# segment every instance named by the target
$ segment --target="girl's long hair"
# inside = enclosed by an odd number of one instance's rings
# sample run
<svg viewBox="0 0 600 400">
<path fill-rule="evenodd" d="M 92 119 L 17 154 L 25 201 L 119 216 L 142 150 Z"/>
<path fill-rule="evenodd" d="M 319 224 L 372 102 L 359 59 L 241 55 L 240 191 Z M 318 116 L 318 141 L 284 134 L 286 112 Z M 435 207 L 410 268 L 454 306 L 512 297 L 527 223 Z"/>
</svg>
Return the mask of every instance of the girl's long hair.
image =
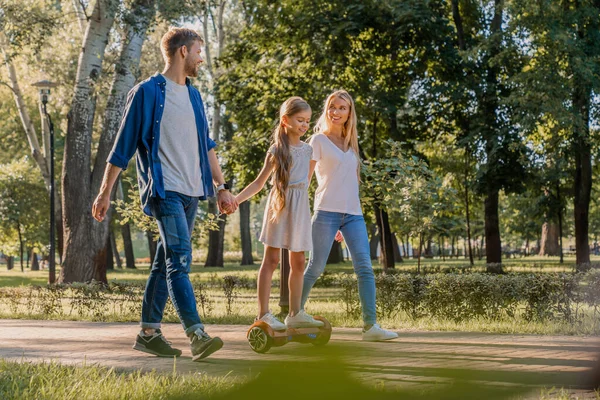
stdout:
<svg viewBox="0 0 600 400">
<path fill-rule="evenodd" d="M 292 163 L 290 151 L 289 139 L 283 125 L 283 116 L 290 117 L 302 111 L 311 111 L 310 105 L 305 100 L 300 97 L 295 96 L 288 99 L 281 105 L 279 113 L 279 121 L 273 132 L 272 140 L 274 148 L 273 155 L 273 180 L 272 178 L 273 187 L 272 196 L 270 204 L 270 220 L 275 221 L 281 211 L 286 205 L 286 191 L 289 184 L 289 180 Z"/>
<path fill-rule="evenodd" d="M 350 110 L 348 118 L 343 128 L 342 135 L 344 142 L 346 148 L 351 148 L 354 152 L 360 161 L 358 142 L 357 123 L 357 118 L 355 110 L 355 105 L 352 97 L 346 90 L 337 90 L 328 96 L 325 102 L 322 114 L 317 121 L 314 128 L 314 133 L 324 133 L 330 131 L 330 122 L 327 115 L 331 103 L 335 98 L 339 98 L 345 101 L 349 104 Z"/>
</svg>

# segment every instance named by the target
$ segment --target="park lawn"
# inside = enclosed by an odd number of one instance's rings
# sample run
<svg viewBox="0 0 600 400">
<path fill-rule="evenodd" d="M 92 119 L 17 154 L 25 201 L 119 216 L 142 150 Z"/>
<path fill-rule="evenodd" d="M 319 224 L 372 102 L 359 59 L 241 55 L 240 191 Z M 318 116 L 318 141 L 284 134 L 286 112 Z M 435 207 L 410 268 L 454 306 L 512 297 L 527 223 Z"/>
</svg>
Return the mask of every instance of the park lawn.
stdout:
<svg viewBox="0 0 600 400">
<path fill-rule="evenodd" d="M 426 317 L 413 320 L 402 311 L 393 317 L 380 319 L 380 323 L 386 327 L 401 330 L 424 330 L 465 331 L 522 334 L 548 334 L 587 335 L 600 333 L 600 325 L 592 317 L 591 309 L 586 314 L 579 325 L 559 321 L 527 322 L 520 318 L 492 321 L 482 318 L 471 319 L 459 322 Z M 227 309 L 227 300 L 221 287 L 222 278 L 227 275 L 234 275 L 242 279 L 255 280 L 259 264 L 252 266 L 241 266 L 236 263 L 227 263 L 224 268 L 206 268 L 198 264 L 192 265 L 191 280 L 208 284 L 205 290 L 210 301 L 204 305 L 199 301 L 198 307 L 204 322 L 208 324 L 251 324 L 256 314 L 256 289 L 240 287 L 230 309 Z M 360 318 L 348 316 L 344 309 L 344 304 L 340 299 L 341 287 L 317 287 L 313 289 L 307 307 L 308 312 L 328 318 L 334 326 L 345 327 L 361 327 Z M 572 271 L 574 267 L 574 258 L 567 258 L 565 265 L 559 265 L 558 258 L 544 257 L 530 257 L 521 259 L 507 259 L 505 265 L 506 270 L 518 272 L 551 272 Z M 60 315 L 53 315 L 51 319 L 84 320 L 92 320 L 113 322 L 139 321 L 139 305 L 137 301 L 130 306 L 99 317 L 91 315 L 79 315 L 67 301 L 63 299 L 62 307 L 65 312 Z M 11 287 L 33 285 L 43 285 L 48 271 L 22 271 L 15 269 L 11 271 L 0 270 L 0 287 Z M 148 274 L 148 265 L 142 265 L 136 270 L 113 270 L 108 273 L 108 282 L 131 283 L 142 286 L 145 282 Z M 31 311 L 29 306 L 15 313 L 10 311 L 9 305 L 0 303 L 0 318 L 24 318 L 43 319 L 48 318 L 46 314 Z M 434 269 L 458 268 L 466 265 L 464 259 L 450 260 L 423 260 L 422 268 Z M 271 309 L 278 313 L 279 288 L 277 284 L 279 274 L 275 273 L 271 299 Z M 347 261 L 339 264 L 329 265 L 326 270 L 331 273 L 352 272 L 352 264 Z M 397 270 L 408 271 L 416 271 L 416 260 L 411 259 L 397 265 Z M 169 301 L 164 318 L 164 322 L 178 322 L 177 316 Z M 478 260 L 475 269 L 481 270 L 485 269 L 484 262 Z M 380 271 L 380 266 L 376 264 L 375 269 Z"/>
<path fill-rule="evenodd" d="M 575 258 L 571 256 L 565 258 L 564 264 L 560 265 L 558 257 L 548 257 L 532 256 L 528 257 L 504 259 L 505 272 L 572 272 L 575 267 Z M 226 263 L 223 268 L 217 267 L 205 267 L 200 264 L 192 264 L 191 278 L 206 282 L 228 275 L 234 275 L 254 279 L 260 266 L 260 260 L 256 260 L 253 266 L 240 266 L 238 262 Z M 48 271 L 31 271 L 27 269 L 22 273 L 18 265 L 12 270 L 7 272 L 4 265 L 0 264 L 0 287 L 12 287 L 24 285 L 44 285 L 47 281 Z M 145 283 L 148 275 L 149 264 L 137 264 L 137 270 L 117 269 L 107 272 L 108 281 L 114 281 L 122 283 Z M 425 271 L 435 269 L 459 268 L 468 267 L 468 260 L 462 258 L 456 259 L 449 259 L 443 260 L 439 258 L 421 260 L 421 269 Z M 404 272 L 417 272 L 417 259 L 405 259 L 403 263 L 397 263 L 395 269 Z M 343 263 L 327 265 L 326 271 L 333 273 L 342 272 L 352 272 L 352 265 L 350 261 L 344 261 Z M 485 260 L 476 260 L 473 269 L 479 271 L 485 271 Z M 381 269 L 381 265 L 375 260 L 373 266 L 376 271 Z M 600 263 L 600 256 L 592 256 L 592 262 Z M 278 278 L 276 273 L 274 278 Z"/>
<path fill-rule="evenodd" d="M 175 374 L 175 368 L 172 374 L 161 374 L 156 372 L 144 373 L 139 371 L 129 372 L 96 366 L 64 366 L 54 362 L 38 364 L 11 362 L 0 359 L 0 398 L 6 400 L 72 400 L 121 399 L 135 400 L 160 399 L 204 399 L 225 393 L 242 383 L 240 379 L 227 376 L 221 377 L 211 377 L 204 374 Z"/>
<path fill-rule="evenodd" d="M 172 373 L 128 371 L 98 366 L 67 366 L 52 362 L 33 363 L 25 362 L 11 362 L 0 359 L 0 398 L 4 400 L 74 400 L 119 399 L 136 400 L 157 399 L 172 400 L 195 399 L 265 399 L 264 391 L 266 387 L 278 388 L 285 387 L 287 382 L 297 384 L 298 375 L 303 376 L 316 373 L 308 370 L 314 365 L 301 363 L 277 369 L 273 366 L 269 373 L 261 374 L 254 380 L 233 377 L 228 374 L 221 377 L 214 377 L 201 373 L 176 374 L 176 360 Z M 482 382 L 473 381 L 466 384 L 431 386 L 410 386 L 403 388 L 382 390 L 384 383 L 377 381 L 370 385 L 359 384 L 353 377 L 345 377 L 335 372 L 326 372 L 326 376 L 321 377 L 321 381 L 298 387 L 296 395 L 287 394 L 289 398 L 310 398 L 310 391 L 324 384 L 323 391 L 339 393 L 347 400 L 362 399 L 393 398 L 429 399 L 438 397 L 442 390 L 448 398 L 474 398 L 485 393 L 484 397 L 501 399 L 528 400 L 534 395 L 538 400 L 566 400 L 573 399 L 568 389 L 541 387 L 531 391 L 525 387 L 509 386 L 489 386 Z M 340 365 L 333 364 L 325 366 L 323 371 L 337 371 Z M 455 371 L 447 371 L 448 377 L 456 377 Z M 600 395 L 596 391 L 593 398 L 600 399 Z M 275 385 L 270 379 L 278 380 Z M 436 373 L 444 375 L 444 370 Z"/>
</svg>

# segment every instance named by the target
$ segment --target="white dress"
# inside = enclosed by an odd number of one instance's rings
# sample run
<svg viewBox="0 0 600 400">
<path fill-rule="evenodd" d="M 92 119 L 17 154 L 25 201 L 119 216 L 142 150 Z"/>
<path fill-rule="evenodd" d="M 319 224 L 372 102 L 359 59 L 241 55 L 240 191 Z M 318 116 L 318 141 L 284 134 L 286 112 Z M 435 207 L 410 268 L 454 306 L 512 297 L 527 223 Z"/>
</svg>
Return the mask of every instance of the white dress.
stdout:
<svg viewBox="0 0 600 400">
<path fill-rule="evenodd" d="M 303 142 L 298 146 L 290 146 L 290 151 L 292 158 L 292 162 L 288 187 L 286 193 L 286 206 L 280 211 L 276 221 L 271 221 L 272 210 L 270 206 L 273 193 L 273 189 L 269 194 L 264 215 L 260 241 L 270 247 L 287 249 L 294 252 L 312 251 L 312 236 L 311 219 L 308 192 L 308 176 L 310 161 L 312 157 L 312 147 L 308 144 Z M 273 145 L 268 152 L 274 153 Z"/>
</svg>

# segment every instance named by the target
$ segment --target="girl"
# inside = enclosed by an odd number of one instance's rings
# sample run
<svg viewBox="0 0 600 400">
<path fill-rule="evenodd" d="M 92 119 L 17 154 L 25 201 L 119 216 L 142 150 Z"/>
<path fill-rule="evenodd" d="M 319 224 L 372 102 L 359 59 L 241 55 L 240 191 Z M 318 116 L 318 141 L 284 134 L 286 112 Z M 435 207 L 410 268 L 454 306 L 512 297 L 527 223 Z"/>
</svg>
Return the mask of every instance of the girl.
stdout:
<svg viewBox="0 0 600 400">
<path fill-rule="evenodd" d="M 382 329 L 376 322 L 376 292 L 374 276 L 370 259 L 369 242 L 359 197 L 359 154 L 356 123 L 357 119 L 353 99 L 346 91 L 340 90 L 333 93 L 327 98 L 323 112 L 315 127 L 315 134 L 310 138 L 310 143 L 313 148 L 313 156 L 310 163 L 309 182 L 316 170 L 318 185 L 315 195 L 312 228 L 313 249 L 304 278 L 302 301 L 303 307 L 314 284 L 324 270 L 336 233 L 340 230 L 351 254 L 354 270 L 357 275 L 364 326 L 362 336 L 363 340 L 374 341 L 398 338 L 396 333 Z"/>
<path fill-rule="evenodd" d="M 269 177 L 273 174 L 272 182 L 273 186 L 269 195 L 264 215 L 263 226 L 260 239 L 265 245 L 264 255 L 257 282 L 259 311 L 257 319 L 265 322 L 275 330 L 283 330 L 287 328 L 314 327 L 323 326 L 323 322 L 319 321 L 302 311 L 300 306 L 305 258 L 304 252 L 312 249 L 309 201 L 307 192 L 309 168 L 312 152 L 311 146 L 299 140 L 308 129 L 312 112 L 308 103 L 299 97 L 291 97 L 281 105 L 279 122 L 273 133 L 273 143 L 268 152 L 262 169 L 258 177 L 240 193 L 236 197 L 238 204 L 248 199 L 260 191 Z M 285 325 L 269 312 L 269 301 L 272 276 L 279 263 L 280 249 L 288 249 L 291 270 L 289 276 L 289 297 L 290 313 L 285 319 Z"/>
</svg>

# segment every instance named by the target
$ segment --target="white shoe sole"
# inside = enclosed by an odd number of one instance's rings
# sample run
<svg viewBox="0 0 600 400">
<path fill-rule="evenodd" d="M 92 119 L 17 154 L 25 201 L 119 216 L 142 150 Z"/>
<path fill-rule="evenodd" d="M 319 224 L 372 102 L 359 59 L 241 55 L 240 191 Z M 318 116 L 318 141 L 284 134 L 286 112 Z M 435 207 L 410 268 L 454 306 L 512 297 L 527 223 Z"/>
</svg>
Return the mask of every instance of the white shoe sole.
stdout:
<svg viewBox="0 0 600 400">
<path fill-rule="evenodd" d="M 363 335 L 362 340 L 365 341 L 374 342 L 391 340 L 396 339 L 399 337 L 397 336 L 393 337 L 389 337 L 371 338 L 365 338 Z"/>
<path fill-rule="evenodd" d="M 295 323 L 287 324 L 287 328 L 297 329 L 300 328 L 319 328 L 324 326 L 324 323 L 314 324 L 315 323 L 305 322 L 298 322 L 300 323 Z"/>
</svg>

